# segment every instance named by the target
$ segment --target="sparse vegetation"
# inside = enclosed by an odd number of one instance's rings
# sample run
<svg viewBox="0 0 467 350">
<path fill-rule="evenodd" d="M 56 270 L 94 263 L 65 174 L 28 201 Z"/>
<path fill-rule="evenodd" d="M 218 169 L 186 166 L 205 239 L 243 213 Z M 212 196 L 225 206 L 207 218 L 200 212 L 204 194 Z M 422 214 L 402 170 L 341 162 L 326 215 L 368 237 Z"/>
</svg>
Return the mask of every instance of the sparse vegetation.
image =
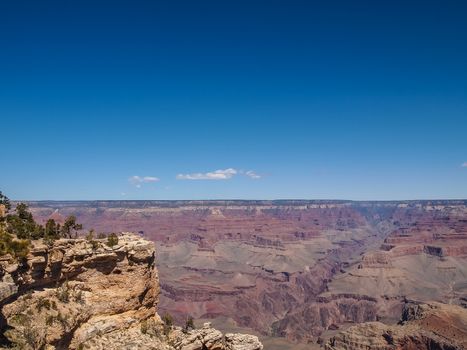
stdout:
<svg viewBox="0 0 467 350">
<path fill-rule="evenodd" d="M 86 235 L 85 237 L 87 241 L 91 244 L 93 250 L 95 250 L 99 248 L 100 244 L 94 239 L 95 235 L 95 232 L 92 228 Z"/>
<path fill-rule="evenodd" d="M 30 244 L 28 240 L 20 240 L 16 239 L 11 235 L 5 232 L 0 229 L 0 255 L 11 254 L 13 258 L 18 260 L 22 259 L 26 257 L 29 251 L 29 246 Z"/>
<path fill-rule="evenodd" d="M 74 215 L 70 215 L 65 221 L 65 222 L 62 227 L 61 230 L 62 237 L 67 238 L 76 238 L 77 236 L 77 232 L 82 229 L 82 224 L 78 224 L 76 221 L 76 217 Z"/>
<path fill-rule="evenodd" d="M 52 306 L 50 301 L 48 299 L 44 298 L 40 298 L 37 303 L 36 306 L 36 310 L 37 308 L 38 312 L 42 312 L 41 311 L 44 307 L 46 310 L 50 310 Z"/>
<path fill-rule="evenodd" d="M 194 321 L 193 317 L 189 316 L 188 316 L 186 320 L 185 325 L 183 329 L 187 332 L 190 330 L 196 329 L 195 328 Z"/>
<path fill-rule="evenodd" d="M 0 191 L 0 255 L 10 254 L 12 258 L 19 261 L 27 256 L 29 252 L 30 242 L 32 240 L 43 238 L 46 245 L 52 245 L 53 241 L 61 237 L 76 237 L 78 231 L 82 229 L 82 225 L 77 223 L 75 217 L 71 216 L 67 218 L 63 227 L 53 219 L 50 219 L 46 222 L 45 227 L 35 222 L 32 214 L 29 210 L 28 205 L 24 203 L 17 204 L 14 212 L 10 213 L 11 205 L 10 199 Z"/>
<path fill-rule="evenodd" d="M 170 332 L 173 326 L 173 318 L 169 313 L 165 313 L 162 317 L 162 321 L 164 322 L 163 330 L 165 335 L 168 335 Z"/>
<path fill-rule="evenodd" d="M 0 214 L 0 218 L 2 216 L 6 214 L 11 208 L 11 204 L 9 198 L 7 197 L 0 191 L 0 205 L 2 205 L 4 209 L 5 213 L 4 212 L 3 215 L 1 215 Z"/>
<path fill-rule="evenodd" d="M 44 237 L 44 228 L 40 225 L 35 222 L 32 215 L 29 211 L 27 205 L 23 203 L 19 203 L 15 209 L 15 214 L 6 214 L 7 228 L 7 232 L 14 235 L 19 239 L 36 239 Z"/>
<path fill-rule="evenodd" d="M 140 329 L 142 334 L 147 334 L 148 330 L 148 324 L 147 320 L 144 320 L 141 324 Z"/>
<path fill-rule="evenodd" d="M 71 291 L 68 282 L 64 282 L 61 286 L 56 289 L 56 296 L 59 301 L 64 303 L 68 303 L 70 300 L 70 293 Z"/>
<path fill-rule="evenodd" d="M 44 239 L 52 241 L 59 238 L 60 234 L 61 228 L 59 223 L 56 223 L 54 219 L 49 219 L 46 223 L 44 235 Z"/>
<path fill-rule="evenodd" d="M 118 244 L 118 237 L 115 233 L 111 233 L 107 238 L 107 240 L 106 244 L 111 248 Z"/>
<path fill-rule="evenodd" d="M 142 334 L 146 334 L 152 337 L 160 337 L 160 329 L 156 324 L 153 318 L 151 318 L 141 322 L 141 327 L 140 329 Z"/>
<path fill-rule="evenodd" d="M 85 238 L 88 242 L 90 242 L 94 240 L 94 236 L 95 232 L 92 228 L 86 235 Z"/>
<path fill-rule="evenodd" d="M 14 342 L 19 349 L 42 349 L 44 345 L 46 332 L 44 328 L 39 327 L 32 322 L 32 318 L 25 314 L 16 314 L 12 319 L 12 321 L 15 326 L 14 328 L 8 329 L 5 333 L 7 337 L 14 340 Z"/>
</svg>

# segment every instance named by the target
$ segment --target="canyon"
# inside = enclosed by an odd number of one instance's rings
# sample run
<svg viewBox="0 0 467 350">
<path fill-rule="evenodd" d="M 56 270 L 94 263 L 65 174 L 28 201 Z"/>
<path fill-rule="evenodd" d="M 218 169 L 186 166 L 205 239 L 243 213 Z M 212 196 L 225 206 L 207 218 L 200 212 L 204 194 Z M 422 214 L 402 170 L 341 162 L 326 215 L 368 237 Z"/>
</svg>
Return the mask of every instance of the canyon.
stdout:
<svg viewBox="0 0 467 350">
<path fill-rule="evenodd" d="M 408 304 L 415 302 L 430 305 L 437 303 L 456 305 L 460 308 L 467 307 L 467 200 L 374 202 L 290 200 L 276 201 L 240 201 L 48 201 L 28 203 L 36 219 L 42 223 L 51 218 L 59 221 L 72 214 L 88 229 L 104 232 L 133 231 L 143 238 L 155 242 L 157 247 L 157 263 L 161 290 L 158 308 L 162 313 L 169 312 L 180 325 L 190 315 L 196 320 L 211 320 L 216 326 L 219 320 L 228 320 L 235 327 L 254 331 L 267 339 L 283 339 L 310 349 L 334 343 L 339 344 L 339 337 L 360 324 L 372 325 L 375 335 L 385 325 L 396 325 Z"/>
</svg>

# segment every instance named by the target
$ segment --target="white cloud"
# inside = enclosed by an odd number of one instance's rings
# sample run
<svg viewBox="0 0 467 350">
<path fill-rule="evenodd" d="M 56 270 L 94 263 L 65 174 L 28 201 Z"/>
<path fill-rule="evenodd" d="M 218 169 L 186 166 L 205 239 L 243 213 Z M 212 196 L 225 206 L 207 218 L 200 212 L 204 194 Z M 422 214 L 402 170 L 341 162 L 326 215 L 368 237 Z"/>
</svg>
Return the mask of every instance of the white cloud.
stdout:
<svg viewBox="0 0 467 350">
<path fill-rule="evenodd" d="M 260 179 L 261 175 L 257 174 L 254 170 L 245 171 L 241 170 L 237 170 L 233 168 L 228 168 L 226 169 L 221 169 L 210 172 L 202 173 L 178 174 L 175 179 L 182 180 L 228 180 L 239 174 L 246 176 L 252 179 Z"/>
<path fill-rule="evenodd" d="M 159 178 L 150 176 L 146 176 L 144 177 L 143 178 L 143 182 L 155 182 L 159 181 Z"/>
<path fill-rule="evenodd" d="M 176 177 L 176 179 L 181 180 L 226 180 L 230 179 L 235 175 L 239 172 L 238 171 L 232 168 L 228 168 L 223 170 L 222 169 L 210 172 L 204 173 L 179 174 Z"/>
<path fill-rule="evenodd" d="M 467 167 L 467 162 L 465 162 L 460 166 L 464 167 Z"/>
<path fill-rule="evenodd" d="M 255 172 L 251 170 L 245 172 L 245 175 L 251 178 L 252 179 L 259 179 L 262 177 Z"/>
<path fill-rule="evenodd" d="M 159 178 L 151 176 L 145 176 L 143 177 L 135 175 L 136 176 L 131 176 L 128 180 L 130 183 L 138 188 L 141 188 L 141 185 L 144 183 L 151 183 L 159 181 Z"/>
</svg>

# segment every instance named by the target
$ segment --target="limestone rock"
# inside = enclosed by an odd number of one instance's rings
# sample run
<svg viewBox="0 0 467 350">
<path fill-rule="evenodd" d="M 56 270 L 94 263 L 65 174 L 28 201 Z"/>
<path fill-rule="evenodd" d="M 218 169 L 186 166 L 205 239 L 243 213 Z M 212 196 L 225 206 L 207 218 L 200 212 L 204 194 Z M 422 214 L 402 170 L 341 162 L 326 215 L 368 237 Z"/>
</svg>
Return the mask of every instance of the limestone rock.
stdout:
<svg viewBox="0 0 467 350">
<path fill-rule="evenodd" d="M 5 274 L 0 285 L 0 297 L 4 300 L 10 297 L 14 297 L 11 302 L 6 302 L 1 311 L 10 329 L 5 334 L 8 339 L 26 349 L 50 345 L 60 348 L 78 348 L 92 339 L 119 330 L 127 329 L 155 315 L 159 291 L 158 277 L 154 265 L 155 250 L 154 245 L 133 235 L 124 234 L 119 237 L 119 248 L 114 250 L 106 246 L 104 240 L 91 242 L 81 239 L 58 239 L 50 248 L 36 240 L 27 258 L 20 269 L 7 267 L 3 269 Z M 8 271 L 12 271 L 10 281 L 5 281 Z"/>
<path fill-rule="evenodd" d="M 90 349 L 115 350 L 119 349 L 164 350 L 254 350 L 263 348 L 249 346 L 260 341 L 237 335 L 231 339 L 206 324 L 203 328 L 184 333 L 180 328 L 166 329 L 156 311 L 160 289 L 158 275 L 155 266 L 155 248 L 153 243 L 131 234 L 121 234 L 117 245 L 111 248 L 105 245 L 106 240 L 59 239 L 49 247 L 36 240 L 26 260 L 19 264 L 14 262 L 11 256 L 0 257 L 0 298 L 2 326 L 2 334 L 19 349 Z"/>
<path fill-rule="evenodd" d="M 205 323 L 201 329 L 197 329 L 184 332 L 180 329 L 175 329 L 172 335 L 173 337 L 174 349 L 179 350 L 260 350 L 264 348 L 256 336 L 241 334 L 235 334 L 229 333 L 224 336 L 221 332 L 211 327 L 211 323 Z"/>
<path fill-rule="evenodd" d="M 259 341 L 258 337 L 252 335 L 242 334 L 235 333 L 235 334 L 230 333 L 225 335 L 226 350 L 259 350 L 264 349 L 262 345 Z"/>
</svg>

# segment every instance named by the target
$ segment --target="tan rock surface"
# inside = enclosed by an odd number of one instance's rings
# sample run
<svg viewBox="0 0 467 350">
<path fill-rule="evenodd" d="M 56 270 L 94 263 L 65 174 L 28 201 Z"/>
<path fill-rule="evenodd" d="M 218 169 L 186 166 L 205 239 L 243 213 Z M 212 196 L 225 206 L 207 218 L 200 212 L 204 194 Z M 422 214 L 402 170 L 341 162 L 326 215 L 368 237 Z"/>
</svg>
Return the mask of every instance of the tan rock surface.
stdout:
<svg viewBox="0 0 467 350">
<path fill-rule="evenodd" d="M 206 349 L 213 350 L 260 350 L 264 349 L 257 336 L 243 334 L 235 334 L 229 333 L 224 336 L 220 331 L 212 328 L 210 323 L 205 323 L 203 327 L 200 329 L 191 330 L 187 332 L 183 332 L 179 329 L 174 332 L 173 337 L 173 342 L 175 350 L 202 350 Z"/>
<path fill-rule="evenodd" d="M 178 329 L 165 328 L 156 312 L 159 293 L 159 281 L 155 264 L 155 247 L 153 243 L 131 234 L 121 234 L 117 245 L 111 248 L 106 245 L 106 240 L 61 239 L 48 246 L 39 241 L 35 241 L 25 261 L 17 263 L 9 256 L 0 257 L 0 301 L 2 322 L 3 344 L 15 346 L 20 349 L 135 349 L 174 350 L 172 340 L 180 342 L 177 349 L 197 349 L 199 343 L 203 345 L 199 349 L 217 350 L 232 349 L 256 350 L 261 348 L 226 347 L 225 337 L 218 331 L 208 327 L 185 334 Z"/>
</svg>

